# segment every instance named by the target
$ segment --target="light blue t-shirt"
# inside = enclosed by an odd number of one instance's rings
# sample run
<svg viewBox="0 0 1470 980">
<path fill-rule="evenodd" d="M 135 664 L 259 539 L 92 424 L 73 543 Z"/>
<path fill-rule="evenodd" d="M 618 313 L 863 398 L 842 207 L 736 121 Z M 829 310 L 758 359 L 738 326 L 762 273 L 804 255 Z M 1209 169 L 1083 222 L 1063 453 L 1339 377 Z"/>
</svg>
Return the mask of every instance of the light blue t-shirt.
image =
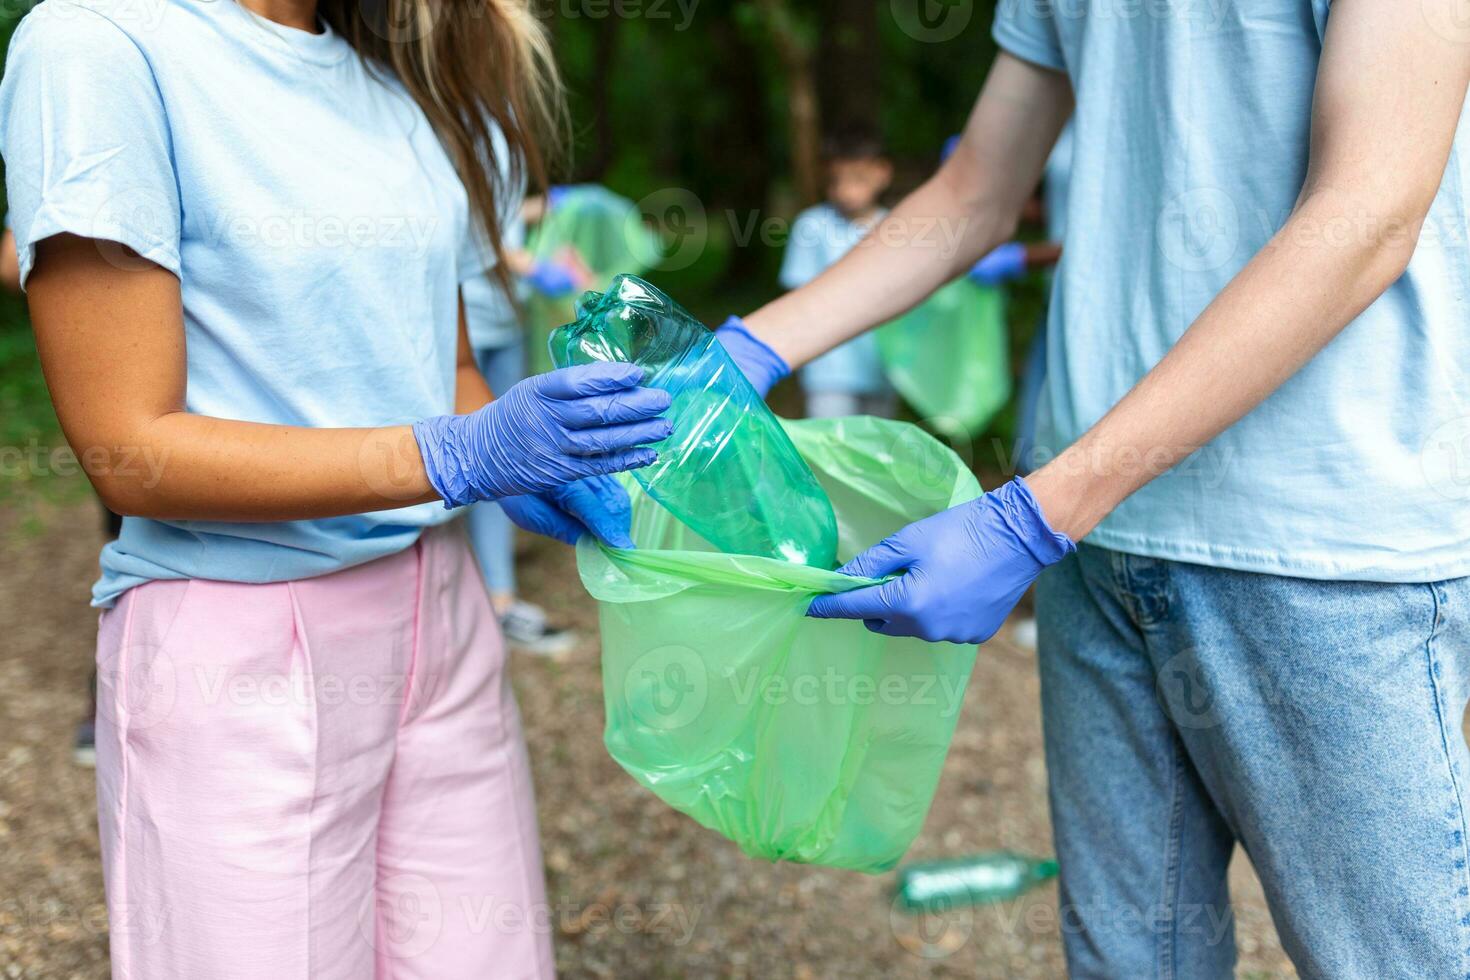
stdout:
<svg viewBox="0 0 1470 980">
<path fill-rule="evenodd" d="M 30 273 L 36 242 L 63 232 L 124 244 L 180 278 L 187 348 L 187 410 L 204 416 L 313 427 L 389 425 L 453 411 L 458 285 L 490 264 L 478 236 L 472 235 L 466 192 L 425 117 L 399 85 L 369 71 L 340 36 L 291 30 L 258 18 L 231 0 L 47 0 L 25 18 L 12 41 L 0 95 L 0 139 L 23 280 Z M 124 590 L 152 579 L 204 578 L 248 582 L 281 581 L 322 574 L 400 551 L 450 514 L 435 503 L 342 518 L 274 523 L 125 520 L 120 538 L 104 549 L 93 603 L 108 605 Z"/>
<path fill-rule="evenodd" d="M 1069 123 L 1061 132 L 1046 162 L 1043 172 L 1043 197 L 1045 212 L 1045 222 L 1048 239 L 1053 242 L 1061 242 L 1065 234 L 1069 183 L 1073 157 L 1073 126 Z"/>
<path fill-rule="evenodd" d="M 1040 410 L 1038 445 L 1055 453 L 1074 441 L 1132 388 L 1285 221 L 1304 183 L 1314 85 L 1329 6 L 1328 0 L 1278 0 L 1268 3 L 1163 2 L 1127 14 L 1084 0 L 1002 0 L 993 27 L 998 44 L 1019 58 L 1069 74 L 1078 99 L 1066 231 L 1050 312 L 1047 380 Z M 1253 412 L 1194 455 L 1129 498 L 1088 537 L 1089 542 L 1126 552 L 1236 569 L 1322 579 L 1412 582 L 1470 575 L 1470 253 L 1467 249 L 1467 136 L 1463 124 L 1409 271 L 1316 357 Z"/>
<path fill-rule="evenodd" d="M 804 210 L 795 220 L 783 257 L 779 280 L 786 289 L 796 289 L 815 278 L 849 252 L 884 215 L 881 211 L 865 226 L 849 220 L 830 204 L 820 204 Z M 860 335 L 810 362 L 799 371 L 803 390 L 814 392 L 835 392 L 859 395 L 882 394 L 888 390 L 874 334 L 870 333 Z"/>
</svg>

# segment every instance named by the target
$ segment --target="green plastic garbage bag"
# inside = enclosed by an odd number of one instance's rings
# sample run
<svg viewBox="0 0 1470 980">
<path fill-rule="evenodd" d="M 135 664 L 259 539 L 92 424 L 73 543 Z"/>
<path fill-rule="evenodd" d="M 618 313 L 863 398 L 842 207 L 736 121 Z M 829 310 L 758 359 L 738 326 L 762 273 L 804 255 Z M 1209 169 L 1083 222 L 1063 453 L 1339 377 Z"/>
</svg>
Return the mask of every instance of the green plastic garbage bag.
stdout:
<svg viewBox="0 0 1470 980">
<path fill-rule="evenodd" d="M 983 287 L 963 277 L 940 288 L 927 301 L 877 331 L 878 348 L 889 383 L 934 430 L 950 438 L 968 438 L 979 434 L 1010 397 L 1011 385 L 1004 293 L 998 288 Z"/>
<path fill-rule="evenodd" d="M 976 648 L 882 636 L 855 622 L 806 619 L 804 613 L 814 595 L 876 584 L 820 569 L 759 557 L 716 553 L 629 480 L 636 550 L 612 551 L 584 537 L 577 549 L 582 582 L 599 603 L 606 716 L 605 746 L 620 766 L 665 802 L 731 839 L 750 856 L 880 872 L 895 866 L 922 826 L 943 766 Z M 913 425 L 865 417 L 787 423 L 789 435 L 834 503 L 843 560 L 915 520 L 978 496 L 978 482 L 952 452 Z"/>
<path fill-rule="evenodd" d="M 596 278 L 591 288 L 603 292 L 617 273 L 640 274 L 661 260 L 662 242 L 657 233 L 645 224 L 640 210 L 633 201 L 596 184 L 581 184 L 566 188 L 558 202 L 528 234 L 527 249 L 539 260 L 554 259 L 567 245 L 573 246 Z M 531 373 L 542 373 L 553 368 L 547 352 L 547 340 L 553 328 L 576 319 L 575 296 L 552 298 L 534 294 L 527 304 L 529 357 Z"/>
</svg>

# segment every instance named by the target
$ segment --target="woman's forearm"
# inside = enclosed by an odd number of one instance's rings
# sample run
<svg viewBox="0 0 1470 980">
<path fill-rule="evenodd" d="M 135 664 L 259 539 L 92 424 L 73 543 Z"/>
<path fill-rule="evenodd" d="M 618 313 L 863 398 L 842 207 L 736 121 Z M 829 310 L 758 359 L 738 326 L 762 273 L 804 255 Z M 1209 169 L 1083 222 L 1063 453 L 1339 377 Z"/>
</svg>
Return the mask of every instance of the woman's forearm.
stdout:
<svg viewBox="0 0 1470 980">
<path fill-rule="evenodd" d="M 439 499 L 427 477 L 411 427 L 321 429 L 250 423 L 179 412 L 167 413 L 112 444 L 72 444 L 100 496 L 110 509 L 125 515 L 174 520 L 277 521 L 320 518 L 394 508 Z"/>
<path fill-rule="evenodd" d="M 117 513 L 178 520 L 275 521 L 324 517 L 399 507 L 435 499 L 410 427 L 313 429 L 202 416 L 185 411 L 186 357 L 178 279 L 166 270 L 139 260 L 134 265 L 110 261 L 95 241 L 64 235 L 42 241 L 28 286 L 29 305 L 41 362 L 64 433 L 104 502 Z M 488 398 L 482 379 L 460 374 L 466 402 Z M 464 342 L 459 362 L 473 364 Z"/>
<path fill-rule="evenodd" d="M 123 453 L 82 447 L 77 452 L 103 499 L 114 512 L 159 519 L 241 521 L 275 521 L 319 518 L 395 508 L 439 499 L 427 476 L 411 426 L 325 429 L 249 423 L 206 417 L 181 411 L 163 414 L 131 434 L 132 451 Z M 460 309 L 454 410 L 462 415 L 475 411 L 491 401 L 491 393 L 475 362 Z M 133 465 L 119 464 L 126 455 Z"/>
</svg>

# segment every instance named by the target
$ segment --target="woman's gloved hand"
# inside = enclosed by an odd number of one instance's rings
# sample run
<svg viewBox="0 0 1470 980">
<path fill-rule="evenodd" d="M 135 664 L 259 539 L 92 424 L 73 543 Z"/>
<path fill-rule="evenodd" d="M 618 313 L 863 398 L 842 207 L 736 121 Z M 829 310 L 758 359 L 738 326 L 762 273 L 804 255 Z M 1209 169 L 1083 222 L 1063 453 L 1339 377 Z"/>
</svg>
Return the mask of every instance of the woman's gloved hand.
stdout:
<svg viewBox="0 0 1470 980">
<path fill-rule="evenodd" d="M 670 395 L 664 391 L 640 386 L 643 369 L 627 363 L 598 363 L 561 369 L 522 380 L 494 401 L 472 414 L 432 417 L 412 425 L 429 480 L 449 508 L 483 500 L 542 493 L 585 478 L 646 466 L 658 457 L 647 445 L 670 437 L 673 426 L 659 415 L 670 406 Z"/>
<path fill-rule="evenodd" d="M 774 384 L 791 373 L 791 369 L 784 359 L 762 341 L 754 336 L 739 317 L 732 316 L 714 332 L 717 339 L 760 396 L 764 398 Z"/>
<path fill-rule="evenodd" d="M 523 529 L 575 545 L 580 536 L 589 532 L 602 542 L 614 548 L 630 548 L 634 546 L 630 537 L 631 503 L 622 485 L 610 475 L 592 477 L 538 494 L 502 498 L 498 503 L 513 522 Z"/>
<path fill-rule="evenodd" d="M 980 286 L 995 286 L 1019 278 L 1027 271 L 1027 256 L 1026 247 L 1023 243 L 1014 241 L 1000 245 L 982 258 L 972 267 L 968 274 L 969 278 Z"/>
<path fill-rule="evenodd" d="M 1018 478 L 988 494 L 905 527 L 840 568 L 841 573 L 874 578 L 903 573 L 887 583 L 846 593 L 817 596 L 806 613 L 811 617 L 861 619 L 870 630 L 887 635 L 975 644 L 990 639 L 1040 572 L 1076 549 L 1073 541 L 1049 527 L 1027 485 Z"/>
<path fill-rule="evenodd" d="M 557 298 L 571 294 L 577 287 L 577 278 L 573 270 L 560 263 L 552 261 L 544 261 L 536 263 L 524 277 L 524 281 L 533 289 L 549 298 Z"/>
</svg>

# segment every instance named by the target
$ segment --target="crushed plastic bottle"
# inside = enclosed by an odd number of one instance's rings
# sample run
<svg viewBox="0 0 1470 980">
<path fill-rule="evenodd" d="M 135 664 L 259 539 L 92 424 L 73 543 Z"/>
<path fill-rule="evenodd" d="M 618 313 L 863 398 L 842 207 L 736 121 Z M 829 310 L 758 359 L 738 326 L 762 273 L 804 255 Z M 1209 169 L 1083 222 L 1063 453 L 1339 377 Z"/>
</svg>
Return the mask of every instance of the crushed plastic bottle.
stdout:
<svg viewBox="0 0 1470 980">
<path fill-rule="evenodd" d="M 631 275 L 618 275 L 604 293 L 588 292 L 578 304 L 578 320 L 554 330 L 548 345 L 557 368 L 600 361 L 632 362 L 646 369 L 645 384 L 669 391 L 674 401 L 665 416 L 673 423 L 674 435 L 655 446 L 658 461 L 632 473 L 652 498 L 721 552 L 749 554 L 829 569 L 836 565 L 837 529 L 831 502 L 777 420 L 709 330 L 651 284 Z"/>
<path fill-rule="evenodd" d="M 1058 875 L 1058 866 L 1056 860 L 1035 858 L 1008 852 L 988 852 L 967 857 L 918 863 L 899 869 L 896 900 L 905 909 L 913 912 L 946 910 L 961 906 L 1014 899 L 1039 884 Z"/>
</svg>

